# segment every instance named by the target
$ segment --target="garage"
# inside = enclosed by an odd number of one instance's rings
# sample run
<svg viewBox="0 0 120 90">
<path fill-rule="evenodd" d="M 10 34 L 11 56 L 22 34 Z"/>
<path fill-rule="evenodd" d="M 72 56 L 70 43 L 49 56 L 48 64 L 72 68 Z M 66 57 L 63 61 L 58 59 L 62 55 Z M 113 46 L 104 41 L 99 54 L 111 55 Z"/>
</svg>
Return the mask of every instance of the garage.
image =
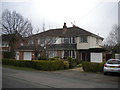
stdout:
<svg viewBox="0 0 120 90">
<path fill-rule="evenodd" d="M 24 60 L 32 60 L 32 52 L 24 52 Z"/>
<path fill-rule="evenodd" d="M 91 53 L 91 62 L 94 62 L 101 63 L 103 59 L 103 57 L 102 53 Z"/>
</svg>

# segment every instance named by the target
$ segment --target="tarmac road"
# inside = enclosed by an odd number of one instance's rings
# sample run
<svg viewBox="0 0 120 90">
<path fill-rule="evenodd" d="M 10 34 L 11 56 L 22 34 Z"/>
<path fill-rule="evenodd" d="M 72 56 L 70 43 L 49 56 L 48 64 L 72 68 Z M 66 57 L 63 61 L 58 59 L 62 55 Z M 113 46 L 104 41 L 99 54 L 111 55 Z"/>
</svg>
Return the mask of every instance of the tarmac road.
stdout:
<svg viewBox="0 0 120 90">
<path fill-rule="evenodd" d="M 119 79 L 120 81 L 119 76 L 113 75 L 108 75 L 106 76 L 101 73 L 89 73 L 76 71 L 68 70 L 52 71 L 28 71 L 18 70 L 7 68 L 2 68 L 2 88 L 118 88 L 119 86 L 118 81 Z"/>
</svg>

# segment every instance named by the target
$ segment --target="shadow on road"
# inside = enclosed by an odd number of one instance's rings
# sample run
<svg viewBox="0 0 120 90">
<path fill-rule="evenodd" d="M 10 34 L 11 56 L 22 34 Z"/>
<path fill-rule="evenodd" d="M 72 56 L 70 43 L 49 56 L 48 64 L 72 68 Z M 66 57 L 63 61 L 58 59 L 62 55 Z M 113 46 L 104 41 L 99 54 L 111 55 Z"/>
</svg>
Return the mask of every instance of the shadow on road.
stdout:
<svg viewBox="0 0 120 90">
<path fill-rule="evenodd" d="M 120 77 L 120 73 L 107 73 L 107 76 L 111 76 Z"/>
</svg>

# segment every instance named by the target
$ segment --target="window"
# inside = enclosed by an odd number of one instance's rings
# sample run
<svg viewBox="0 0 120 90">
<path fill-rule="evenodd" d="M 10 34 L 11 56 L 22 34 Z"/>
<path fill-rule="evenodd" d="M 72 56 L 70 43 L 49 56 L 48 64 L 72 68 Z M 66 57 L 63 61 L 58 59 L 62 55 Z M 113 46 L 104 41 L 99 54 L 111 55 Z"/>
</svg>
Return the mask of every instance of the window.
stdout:
<svg viewBox="0 0 120 90">
<path fill-rule="evenodd" d="M 40 42 L 41 44 L 45 44 L 45 39 L 41 39 Z"/>
<path fill-rule="evenodd" d="M 87 36 L 80 36 L 80 42 L 83 43 L 87 43 Z"/>
<path fill-rule="evenodd" d="M 75 43 L 75 37 L 72 37 L 72 43 Z"/>
<path fill-rule="evenodd" d="M 97 37 L 96 39 L 96 43 L 98 46 L 99 42 L 99 39 Z"/>
<path fill-rule="evenodd" d="M 75 50 L 65 50 L 64 53 L 64 57 L 68 57 L 69 56 L 73 58 L 77 57 L 75 55 Z"/>
<path fill-rule="evenodd" d="M 29 40 L 28 43 L 29 45 L 33 45 L 34 44 L 33 40 Z"/>
<path fill-rule="evenodd" d="M 2 47 L 8 47 L 9 46 L 7 42 L 2 42 Z"/>
<path fill-rule="evenodd" d="M 54 44 L 55 43 L 57 38 L 54 37 L 49 40 L 50 44 Z"/>
<path fill-rule="evenodd" d="M 62 43 L 69 44 L 74 44 L 75 42 L 75 37 L 66 37 L 62 39 Z"/>
<path fill-rule="evenodd" d="M 49 58 L 51 58 L 57 56 L 57 51 L 49 51 Z"/>
<path fill-rule="evenodd" d="M 67 44 L 69 43 L 69 38 L 67 37 L 64 38 L 64 43 Z"/>
<path fill-rule="evenodd" d="M 120 64 L 120 61 L 116 60 L 111 60 L 106 63 L 110 64 Z"/>
</svg>

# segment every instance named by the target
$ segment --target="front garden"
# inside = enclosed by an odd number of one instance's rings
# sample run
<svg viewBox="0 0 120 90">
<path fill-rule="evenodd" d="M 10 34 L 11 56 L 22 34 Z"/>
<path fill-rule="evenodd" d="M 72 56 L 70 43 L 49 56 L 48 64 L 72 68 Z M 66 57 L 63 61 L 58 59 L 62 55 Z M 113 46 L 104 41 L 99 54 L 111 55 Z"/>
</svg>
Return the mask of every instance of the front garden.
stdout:
<svg viewBox="0 0 120 90">
<path fill-rule="evenodd" d="M 32 61 L 27 60 L 23 60 L 7 59 L 2 59 L 2 64 L 5 65 L 10 65 L 18 67 L 24 67 L 31 68 L 44 71 L 51 71 L 60 70 L 69 69 L 77 67 L 80 68 L 82 67 L 85 72 L 102 72 L 104 64 L 105 63 L 95 63 L 91 62 L 81 61 L 77 62 L 79 61 L 77 59 L 73 59 L 70 57 L 69 57 L 65 60 L 63 60 L 58 57 L 55 57 L 51 58 L 47 60 L 30 60 Z"/>
</svg>

